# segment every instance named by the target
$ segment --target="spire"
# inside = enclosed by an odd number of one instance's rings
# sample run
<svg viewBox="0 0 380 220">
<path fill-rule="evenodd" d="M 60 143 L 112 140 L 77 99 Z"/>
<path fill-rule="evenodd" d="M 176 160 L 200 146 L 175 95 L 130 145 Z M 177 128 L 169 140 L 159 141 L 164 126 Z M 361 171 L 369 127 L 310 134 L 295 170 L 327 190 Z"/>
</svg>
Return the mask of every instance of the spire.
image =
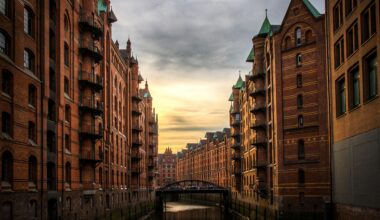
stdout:
<svg viewBox="0 0 380 220">
<path fill-rule="evenodd" d="M 265 13 L 266 13 L 265 19 L 262 25 L 258 34 L 261 35 L 267 35 L 271 30 L 271 25 L 267 16 L 267 8 Z"/>
<path fill-rule="evenodd" d="M 127 50 L 127 57 L 130 58 L 132 57 L 131 42 L 129 36 L 128 38 L 126 52 Z"/>
<path fill-rule="evenodd" d="M 148 89 L 148 82 L 146 78 L 145 89 Z"/>
<path fill-rule="evenodd" d="M 244 82 L 241 77 L 240 72 L 239 70 L 239 77 L 235 85 L 234 86 L 235 89 L 240 89 L 244 86 Z"/>
</svg>

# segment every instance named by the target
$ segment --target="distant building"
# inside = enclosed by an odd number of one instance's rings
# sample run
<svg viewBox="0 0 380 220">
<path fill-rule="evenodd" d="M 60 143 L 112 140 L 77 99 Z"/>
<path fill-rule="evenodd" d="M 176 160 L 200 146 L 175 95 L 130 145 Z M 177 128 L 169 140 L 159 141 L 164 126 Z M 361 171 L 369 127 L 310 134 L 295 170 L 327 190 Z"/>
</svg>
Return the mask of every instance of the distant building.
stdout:
<svg viewBox="0 0 380 220">
<path fill-rule="evenodd" d="M 327 42 L 329 58 L 328 63 L 329 69 L 330 111 L 332 152 L 333 198 L 335 209 L 336 219 L 354 219 L 350 216 L 360 216 L 360 219 L 380 219 L 380 193 L 378 188 L 380 181 L 380 107 L 379 91 L 380 79 L 379 73 L 380 25 L 380 4 L 379 0 L 338 0 L 334 1 L 327 1 L 326 10 L 328 38 Z"/>
<path fill-rule="evenodd" d="M 224 129 L 223 131 L 213 132 L 207 132 L 204 139 L 203 139 L 198 143 L 187 144 L 186 148 L 177 154 L 177 181 L 186 180 L 201 180 L 211 182 L 217 185 L 229 188 L 231 187 L 231 173 L 230 166 L 231 168 L 230 133 L 230 129 Z"/>
<path fill-rule="evenodd" d="M 173 154 L 171 148 L 166 148 L 164 154 L 158 154 L 158 174 L 157 183 L 158 187 L 162 187 L 166 185 L 176 181 L 176 170 L 177 166 L 176 159 L 176 154 Z"/>
</svg>

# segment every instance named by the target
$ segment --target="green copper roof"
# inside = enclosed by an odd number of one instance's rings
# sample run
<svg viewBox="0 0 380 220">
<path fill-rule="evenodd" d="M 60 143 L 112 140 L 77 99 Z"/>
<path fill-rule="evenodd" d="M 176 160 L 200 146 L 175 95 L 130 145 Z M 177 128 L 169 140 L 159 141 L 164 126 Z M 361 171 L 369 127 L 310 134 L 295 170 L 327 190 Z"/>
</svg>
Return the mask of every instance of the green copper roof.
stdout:
<svg viewBox="0 0 380 220">
<path fill-rule="evenodd" d="M 315 7 L 311 4 L 309 0 L 303 0 L 303 2 L 312 15 L 316 18 L 320 17 L 321 15 Z"/>
<path fill-rule="evenodd" d="M 234 97 L 232 92 L 229 98 L 229 101 L 234 101 Z"/>
<path fill-rule="evenodd" d="M 255 52 L 254 54 L 254 49 L 253 46 L 249 54 L 249 55 L 246 60 L 246 62 L 253 62 L 254 60 Z"/>
<path fill-rule="evenodd" d="M 234 86 L 235 89 L 241 89 L 244 85 L 244 81 L 242 79 L 240 75 L 239 76 L 238 80 Z"/>
<path fill-rule="evenodd" d="M 266 16 L 264 21 L 259 32 L 259 35 L 264 35 L 268 34 L 271 30 L 271 25 L 267 16 Z"/>
<path fill-rule="evenodd" d="M 98 13 L 102 12 L 106 12 L 107 10 L 107 4 L 104 3 L 104 0 L 98 0 L 98 9 L 97 7 Z"/>
</svg>

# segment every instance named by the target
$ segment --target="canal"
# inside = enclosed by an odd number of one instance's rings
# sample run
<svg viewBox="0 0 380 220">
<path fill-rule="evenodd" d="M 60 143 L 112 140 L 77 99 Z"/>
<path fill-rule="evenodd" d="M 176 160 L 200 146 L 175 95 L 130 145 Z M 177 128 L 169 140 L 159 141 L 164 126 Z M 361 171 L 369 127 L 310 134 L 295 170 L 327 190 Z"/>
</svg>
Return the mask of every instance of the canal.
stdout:
<svg viewBox="0 0 380 220">
<path fill-rule="evenodd" d="M 206 205 L 192 202 L 182 201 L 176 201 L 174 202 L 167 202 L 163 213 L 154 213 L 146 219 L 149 220 L 242 220 L 237 216 L 232 215 L 226 216 L 221 208 L 217 204 L 213 205 Z"/>
</svg>

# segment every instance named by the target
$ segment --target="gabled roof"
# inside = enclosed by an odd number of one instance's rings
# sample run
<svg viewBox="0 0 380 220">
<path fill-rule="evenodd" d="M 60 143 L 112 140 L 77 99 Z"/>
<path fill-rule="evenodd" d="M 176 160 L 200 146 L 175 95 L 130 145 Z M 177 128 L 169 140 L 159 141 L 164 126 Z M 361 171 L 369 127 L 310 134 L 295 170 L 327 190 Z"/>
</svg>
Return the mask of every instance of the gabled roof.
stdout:
<svg viewBox="0 0 380 220">
<path fill-rule="evenodd" d="M 239 74 L 239 77 L 235 85 L 234 86 L 235 89 L 240 89 L 244 86 L 244 82 Z"/>
<path fill-rule="evenodd" d="M 254 60 L 255 52 L 254 54 L 254 49 L 253 46 L 246 60 L 246 62 L 253 62 Z"/>
<path fill-rule="evenodd" d="M 316 18 L 320 17 L 321 15 L 317 9 L 312 5 L 314 4 L 311 4 L 309 0 L 303 0 L 303 2 L 312 15 Z"/>
<path fill-rule="evenodd" d="M 105 12 L 107 11 L 107 4 L 103 1 L 105 0 L 100 0 L 98 1 L 98 5 L 97 7 L 98 13 Z"/>
</svg>

